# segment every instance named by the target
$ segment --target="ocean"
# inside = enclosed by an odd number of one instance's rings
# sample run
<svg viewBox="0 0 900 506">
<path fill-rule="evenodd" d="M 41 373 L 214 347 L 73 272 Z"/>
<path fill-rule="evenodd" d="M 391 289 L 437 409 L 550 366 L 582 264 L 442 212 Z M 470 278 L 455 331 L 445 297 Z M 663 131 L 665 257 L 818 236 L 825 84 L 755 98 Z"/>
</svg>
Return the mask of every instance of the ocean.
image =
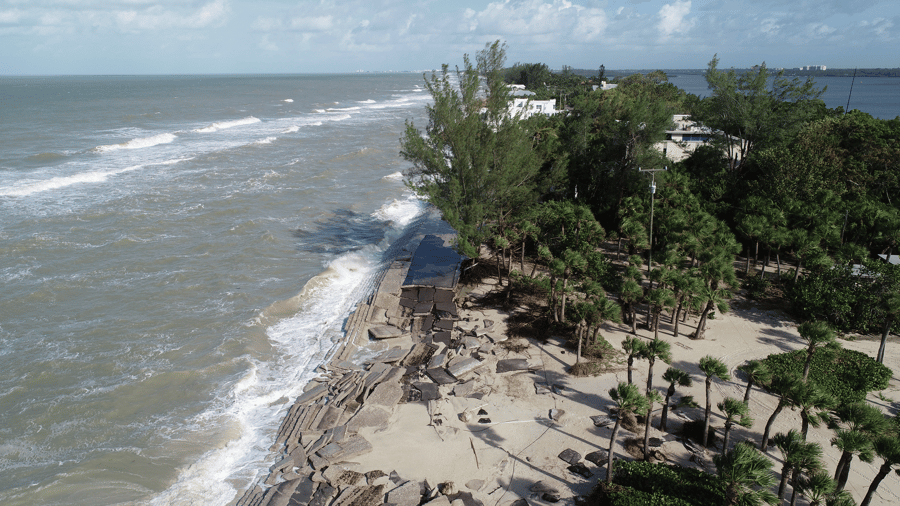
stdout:
<svg viewBox="0 0 900 506">
<path fill-rule="evenodd" d="M 268 471 L 275 432 L 291 402 L 341 339 L 343 322 L 411 232 L 441 226 L 439 217 L 405 189 L 401 173 L 408 165 L 397 155 L 407 119 L 423 127 L 428 96 L 421 74 L 353 74 L 345 75 L 298 75 L 42 77 L 0 77 L 0 343 L 0 502 L 5 505 L 224 504 Z"/>
</svg>

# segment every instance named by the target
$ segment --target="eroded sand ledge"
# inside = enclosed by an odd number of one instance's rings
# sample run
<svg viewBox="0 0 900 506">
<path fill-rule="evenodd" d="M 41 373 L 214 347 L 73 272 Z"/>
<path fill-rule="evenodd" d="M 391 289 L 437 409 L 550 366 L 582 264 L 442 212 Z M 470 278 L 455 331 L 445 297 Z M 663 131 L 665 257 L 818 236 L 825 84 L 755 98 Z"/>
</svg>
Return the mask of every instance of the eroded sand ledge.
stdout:
<svg viewBox="0 0 900 506">
<path fill-rule="evenodd" d="M 604 474 L 611 427 L 604 418 L 610 405 L 607 391 L 625 378 L 624 370 L 589 378 L 570 377 L 566 372 L 576 359 L 557 337 L 540 343 L 521 340 L 508 347 L 505 313 L 468 304 L 494 288 L 485 283 L 460 298 L 454 275 L 448 287 L 446 275 L 422 283 L 423 277 L 407 276 L 418 259 L 446 274 L 446 258 L 429 262 L 451 238 L 444 235 L 410 259 L 395 261 L 384 274 L 375 292 L 347 319 L 345 343 L 289 410 L 271 449 L 276 456 L 267 478 L 235 499 L 234 506 L 374 506 L 379 504 L 453 506 L 548 504 L 559 500 L 572 505 L 576 496 L 586 495 Z M 678 391 L 701 401 L 705 396 L 697 361 L 708 353 L 726 362 L 735 381 L 713 384 L 714 404 L 727 396 L 742 398 L 744 386 L 736 369 L 747 360 L 802 347 L 796 325 L 777 311 L 764 311 L 738 300 L 733 311 L 709 322 L 706 341 L 691 341 L 686 335 L 672 336 L 671 326 L 661 322 L 660 337 L 672 343 L 673 365 L 692 374 L 695 386 Z M 705 453 L 673 436 L 684 421 L 704 417 L 701 408 L 671 411 L 668 434 L 651 429 L 651 446 L 660 450 L 668 462 L 714 471 L 711 457 L 719 448 Z M 755 388 L 750 403 L 754 427 L 733 429 L 731 444 L 748 439 L 759 442 L 762 429 L 776 402 L 773 397 Z M 854 459 L 847 488 L 860 501 L 881 462 L 876 458 L 872 465 Z M 830 445 L 831 430 L 811 428 L 809 439 L 822 444 L 826 469 L 832 472 L 841 453 Z M 892 472 L 882 483 L 872 504 L 900 504 L 900 479 Z M 868 400 L 893 415 L 900 406 L 900 382 L 895 375 L 884 394 L 889 401 L 871 395 Z M 773 433 L 799 426 L 799 415 L 785 410 L 777 420 Z M 616 347 L 631 329 L 609 324 L 601 332 Z M 841 342 L 843 346 L 874 355 L 878 342 L 862 340 Z M 888 346 L 884 363 L 897 372 L 900 361 L 898 346 Z M 619 443 L 632 435 L 624 430 L 614 448 L 617 458 L 633 459 Z M 646 364 L 637 362 L 635 383 L 646 382 Z M 665 388 L 661 377 L 666 367 L 655 367 L 654 384 L 659 391 Z M 721 434 L 722 417 L 714 411 L 712 423 Z M 779 451 L 770 448 L 769 454 L 780 469 Z M 685 335 L 694 329 L 682 325 Z"/>
</svg>

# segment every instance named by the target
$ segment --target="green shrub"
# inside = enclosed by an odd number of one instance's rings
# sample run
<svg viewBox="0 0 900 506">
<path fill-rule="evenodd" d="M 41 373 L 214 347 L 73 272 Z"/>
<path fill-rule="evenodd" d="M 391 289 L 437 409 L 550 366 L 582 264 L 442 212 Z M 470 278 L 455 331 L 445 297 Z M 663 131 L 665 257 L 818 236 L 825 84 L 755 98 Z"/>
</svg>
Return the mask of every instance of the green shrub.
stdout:
<svg viewBox="0 0 900 506">
<path fill-rule="evenodd" d="M 615 469 L 614 488 L 605 493 L 602 485 L 595 488 L 588 501 L 590 505 L 631 506 L 644 506 L 648 505 L 661 506 L 705 506 L 725 503 L 725 486 L 717 476 L 695 469 L 637 461 L 632 462 L 618 462 Z"/>
<path fill-rule="evenodd" d="M 755 299 L 760 299 L 765 295 L 766 291 L 771 284 L 769 280 L 761 276 L 755 274 L 743 279 L 742 287 L 747 290 L 749 297 Z"/>
<path fill-rule="evenodd" d="M 845 349 L 835 350 L 820 349 L 815 352 L 810 368 L 809 378 L 832 395 L 842 404 L 863 401 L 868 392 L 882 390 L 887 387 L 892 374 L 891 370 L 863 353 Z M 792 352 L 769 355 L 764 361 L 774 376 L 791 374 L 802 375 L 806 354 L 805 349 Z"/>
</svg>

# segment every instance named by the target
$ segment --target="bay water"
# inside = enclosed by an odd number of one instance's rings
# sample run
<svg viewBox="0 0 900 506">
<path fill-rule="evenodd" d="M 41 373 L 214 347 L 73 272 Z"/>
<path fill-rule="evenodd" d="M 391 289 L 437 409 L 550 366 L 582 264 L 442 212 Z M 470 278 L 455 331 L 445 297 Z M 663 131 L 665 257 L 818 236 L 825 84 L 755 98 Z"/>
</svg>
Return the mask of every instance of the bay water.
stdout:
<svg viewBox="0 0 900 506">
<path fill-rule="evenodd" d="M 826 88 L 821 98 L 827 107 L 832 108 L 842 107 L 847 111 L 856 109 L 869 114 L 876 118 L 888 120 L 900 117 L 900 77 L 822 77 L 814 78 L 817 88 Z M 677 74 L 669 77 L 669 82 L 689 93 L 704 97 L 710 94 L 705 78 L 700 74 Z M 801 76 L 800 81 L 805 83 L 805 78 Z"/>
<path fill-rule="evenodd" d="M 428 95 L 421 74 L 352 74 L 348 75 L 122 76 L 0 77 L 0 467 L 0 501 L 4 504 L 224 504 L 267 471 L 274 434 L 287 408 L 340 340 L 344 321 L 412 227 L 439 226 L 439 218 L 404 188 L 401 173 L 408 165 L 398 156 L 399 140 L 408 119 L 422 127 Z"/>
</svg>

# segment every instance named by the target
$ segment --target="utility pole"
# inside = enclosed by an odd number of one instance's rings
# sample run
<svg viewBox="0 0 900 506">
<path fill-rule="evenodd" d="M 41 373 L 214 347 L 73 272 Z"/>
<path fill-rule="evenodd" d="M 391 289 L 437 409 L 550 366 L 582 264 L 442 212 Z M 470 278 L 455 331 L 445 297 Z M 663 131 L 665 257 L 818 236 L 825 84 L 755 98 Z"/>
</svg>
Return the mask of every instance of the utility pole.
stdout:
<svg viewBox="0 0 900 506">
<path fill-rule="evenodd" d="M 648 264 L 647 271 L 648 279 L 650 279 L 652 260 L 653 227 L 654 202 L 654 198 L 656 190 L 655 177 L 655 173 L 661 171 L 667 171 L 667 165 L 662 169 L 646 169 L 638 168 L 639 172 L 650 172 L 652 178 L 650 187 L 651 197 L 651 206 L 650 225 L 649 234 L 648 257 Z M 650 280 L 651 286 L 652 288 L 652 280 Z"/>
</svg>

